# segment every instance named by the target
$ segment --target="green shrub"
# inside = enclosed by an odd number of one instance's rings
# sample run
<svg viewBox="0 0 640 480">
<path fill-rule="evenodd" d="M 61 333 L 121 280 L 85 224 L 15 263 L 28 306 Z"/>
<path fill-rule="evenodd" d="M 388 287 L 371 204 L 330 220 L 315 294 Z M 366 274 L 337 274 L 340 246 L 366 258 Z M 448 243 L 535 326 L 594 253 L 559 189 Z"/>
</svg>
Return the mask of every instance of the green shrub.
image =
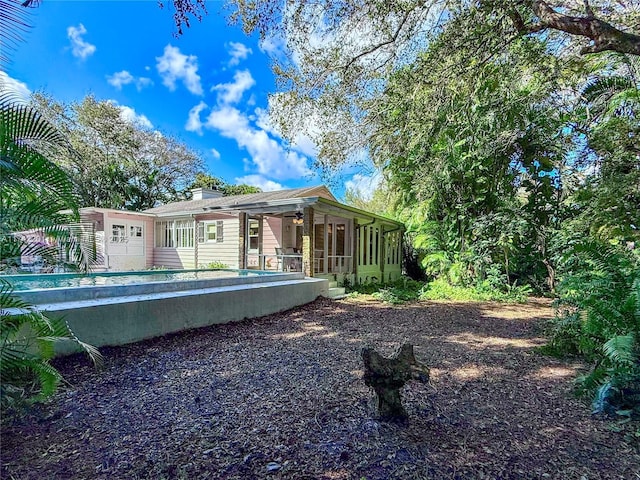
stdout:
<svg viewBox="0 0 640 480">
<path fill-rule="evenodd" d="M 386 303 L 397 304 L 418 300 L 440 300 L 473 301 L 525 302 L 531 291 L 529 286 L 505 287 L 501 290 L 487 287 L 468 287 L 453 285 L 443 278 L 424 283 L 404 278 L 387 285 L 378 284 L 354 285 L 347 288 L 348 293 L 369 294 Z"/>
<path fill-rule="evenodd" d="M 81 347 L 97 365 L 101 363 L 102 357 L 96 348 L 80 341 L 73 333 L 63 319 L 50 318 L 30 305 L 13 296 L 13 286 L 0 278 L 0 406 L 3 411 L 9 408 L 16 409 L 23 405 L 36 401 L 40 401 L 53 394 L 62 380 L 62 376 L 49 362 L 54 354 L 54 345 L 59 342 L 70 341 Z"/>
<path fill-rule="evenodd" d="M 475 287 L 467 286 L 452 285 L 444 279 L 437 279 L 426 284 L 420 294 L 420 299 L 425 300 L 443 300 L 466 301 L 492 301 L 522 303 L 526 302 L 531 292 L 530 286 L 513 286 L 503 285 L 499 288 L 486 281 Z"/>
<path fill-rule="evenodd" d="M 199 268 L 206 269 L 225 269 L 229 268 L 229 266 L 221 261 L 216 260 L 204 265 L 200 265 Z"/>
<path fill-rule="evenodd" d="M 594 397 L 594 411 L 611 413 L 616 411 L 640 413 L 640 276 L 640 260 L 637 253 L 622 246 L 594 240 L 585 240 L 572 245 L 561 258 L 560 267 L 564 274 L 558 287 L 557 315 L 550 325 L 550 341 L 546 351 L 557 354 L 578 354 L 595 365 L 590 373 L 579 378 L 577 382 L 581 393 Z"/>
</svg>

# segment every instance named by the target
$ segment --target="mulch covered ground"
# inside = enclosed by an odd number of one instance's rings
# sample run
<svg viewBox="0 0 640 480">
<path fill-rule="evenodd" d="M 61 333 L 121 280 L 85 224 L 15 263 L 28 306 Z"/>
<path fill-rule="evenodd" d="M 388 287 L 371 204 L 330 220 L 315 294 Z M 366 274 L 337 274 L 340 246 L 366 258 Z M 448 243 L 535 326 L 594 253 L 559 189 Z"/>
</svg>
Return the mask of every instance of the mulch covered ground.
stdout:
<svg viewBox="0 0 640 480">
<path fill-rule="evenodd" d="M 572 395 L 572 380 L 584 366 L 577 362 L 563 361 L 540 355 L 535 349 L 544 343 L 541 326 L 553 314 L 544 300 L 516 306 L 484 303 L 415 303 L 394 308 L 371 300 L 320 301 L 265 318 L 193 331 L 119 348 L 103 349 L 107 368 L 96 373 L 84 358 L 70 357 L 58 363 L 71 386 L 59 393 L 50 403 L 13 422 L 2 421 L 1 478 L 32 479 L 206 479 L 395 479 L 640 479 L 640 446 L 634 434 L 640 426 L 590 416 L 590 408 Z M 409 383 L 403 393 L 410 419 L 406 425 L 375 420 L 371 392 L 363 383 L 360 349 L 369 343 L 388 356 L 405 340 L 415 344 L 416 357 L 431 367 L 431 384 Z"/>
</svg>

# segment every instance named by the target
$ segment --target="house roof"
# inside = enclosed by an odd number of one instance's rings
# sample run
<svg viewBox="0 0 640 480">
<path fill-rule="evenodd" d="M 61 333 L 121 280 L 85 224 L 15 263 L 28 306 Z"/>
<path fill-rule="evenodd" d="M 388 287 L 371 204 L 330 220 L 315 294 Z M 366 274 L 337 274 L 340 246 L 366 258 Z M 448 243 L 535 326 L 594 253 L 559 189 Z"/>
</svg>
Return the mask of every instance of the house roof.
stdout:
<svg viewBox="0 0 640 480">
<path fill-rule="evenodd" d="M 252 205 L 299 198 L 318 197 L 336 201 L 335 197 L 331 193 L 324 185 L 318 186 L 248 194 L 218 197 L 199 200 L 193 200 L 171 203 L 145 210 L 144 213 L 159 215 L 201 213 L 205 210 L 222 210 L 226 208 L 235 209 L 243 205 Z"/>
<path fill-rule="evenodd" d="M 369 222 L 376 220 L 402 228 L 402 223 L 376 214 L 343 204 L 337 201 L 325 185 L 318 186 L 241 195 L 227 196 L 205 199 L 176 202 L 145 210 L 144 213 L 156 215 L 160 217 L 174 217 L 201 214 L 214 211 L 219 212 L 244 211 L 253 214 L 276 214 L 296 210 L 300 210 L 308 206 L 314 206 L 324 212 L 356 219 L 363 222 Z"/>
</svg>

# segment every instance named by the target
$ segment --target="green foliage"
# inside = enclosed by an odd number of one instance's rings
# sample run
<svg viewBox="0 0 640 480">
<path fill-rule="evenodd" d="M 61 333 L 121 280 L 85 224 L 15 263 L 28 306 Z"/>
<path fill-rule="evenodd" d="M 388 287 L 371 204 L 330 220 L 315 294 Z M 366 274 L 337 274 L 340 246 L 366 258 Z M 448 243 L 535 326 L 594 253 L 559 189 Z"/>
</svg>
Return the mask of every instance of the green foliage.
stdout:
<svg viewBox="0 0 640 480">
<path fill-rule="evenodd" d="M 227 196 L 248 194 L 253 193 L 258 193 L 262 191 L 260 188 L 244 184 L 235 185 L 226 183 L 225 181 L 219 178 L 203 172 L 198 172 L 195 177 L 195 181 L 185 188 L 184 194 L 185 198 L 191 198 L 191 190 L 197 188 L 206 188 L 221 191 L 223 195 Z"/>
<path fill-rule="evenodd" d="M 109 101 L 100 101 L 90 95 L 78 102 L 67 106 L 41 94 L 33 96 L 33 104 L 64 134 L 76 152 L 74 157 L 52 153 L 51 160 L 64 170 L 72 179 L 74 190 L 82 206 L 124 209 L 139 211 L 164 203 L 180 199 L 180 193 L 195 177 L 202 165 L 200 157 L 181 142 L 176 139 L 148 128 L 142 123 L 126 119 L 121 109 Z"/>
<path fill-rule="evenodd" d="M 375 213 L 379 215 L 395 218 L 394 208 L 396 201 L 394 194 L 383 180 L 373 190 L 370 197 L 366 197 L 361 191 L 351 188 L 346 189 L 344 197 L 344 203 L 369 212 Z"/>
<path fill-rule="evenodd" d="M 63 380 L 60 374 L 49 362 L 53 356 L 55 344 L 61 342 L 73 342 L 89 355 L 92 361 L 99 365 L 103 359 L 96 348 L 81 341 L 73 334 L 64 320 L 50 318 L 13 295 L 13 289 L 9 283 L 0 278 L 0 377 L 2 381 L 0 385 L 0 405 L 2 409 L 19 407 L 25 403 L 42 400 L 54 393 L 59 383 Z"/>
<path fill-rule="evenodd" d="M 95 252 L 91 235 L 85 235 L 82 225 L 77 223 L 79 216 L 72 185 L 64 171 L 49 160 L 48 155 L 62 151 L 71 157 L 75 154 L 63 134 L 34 109 L 18 100 L 0 84 L 0 266 L 4 268 L 23 253 L 55 258 L 58 250 L 38 242 L 34 244 L 19 232 L 36 231 L 66 248 L 71 261 L 79 262 L 81 267 L 88 268 Z M 54 392 L 62 377 L 50 364 L 49 359 L 53 356 L 55 343 L 64 340 L 73 341 L 91 356 L 94 361 L 99 361 L 100 357 L 96 349 L 78 340 L 63 320 L 50 318 L 15 297 L 11 285 L 0 278 L 0 404 L 2 408 L 16 406 L 26 400 L 39 400 Z M 71 214 L 62 214 L 60 210 L 69 210 Z"/>
<path fill-rule="evenodd" d="M 367 294 L 386 303 L 397 305 L 412 301 L 423 300 L 481 301 L 494 301 L 516 303 L 525 303 L 531 291 L 527 286 L 514 287 L 506 291 L 498 289 L 492 289 L 485 286 L 472 287 L 454 286 L 445 279 L 439 279 L 428 282 L 422 282 L 403 278 L 389 284 L 374 283 L 347 287 L 348 293 Z"/>
<path fill-rule="evenodd" d="M 374 283 L 349 285 L 348 283 L 343 284 L 348 294 L 361 294 L 370 295 L 384 302 L 396 305 L 405 303 L 411 301 L 418 300 L 424 284 L 420 282 L 409 279 L 405 277 L 388 284 Z"/>
<path fill-rule="evenodd" d="M 65 260 L 86 270 L 95 259 L 95 244 L 92 230 L 88 229 L 81 223 L 73 187 L 66 173 L 48 158 L 53 151 L 73 158 L 75 152 L 63 134 L 36 110 L 25 104 L 0 83 L 0 271 L 17 266 L 21 255 L 41 256 L 51 265 L 60 262 L 59 249 L 65 249 Z M 17 232 L 40 232 L 36 236 L 49 239 L 49 243 L 34 241 L 26 234 Z M 59 248 L 51 247 L 52 243 L 58 244 Z"/>
<path fill-rule="evenodd" d="M 203 266 L 200 266 L 200 268 L 209 269 L 226 269 L 230 266 L 221 261 L 215 260 Z"/>
<path fill-rule="evenodd" d="M 499 291 L 505 291 L 515 282 L 543 285 L 550 261 L 546 246 L 547 234 L 559 216 L 558 205 L 559 190 L 552 177 L 559 171 L 564 151 L 562 129 L 564 118 L 548 99 L 563 79 L 554 59 L 544 50 L 544 44 L 530 40 L 515 42 L 500 60 L 479 65 L 471 72 L 457 69 L 458 56 L 465 56 L 464 46 L 450 57 L 443 56 L 455 31 L 445 31 L 416 62 L 395 74 L 377 108 L 378 127 L 373 144 L 374 159 L 386 170 L 390 184 L 397 192 L 404 210 L 400 217 L 405 221 L 422 266 L 429 277 L 446 279 L 453 285 L 477 287 L 489 277 L 503 279 Z"/>
<path fill-rule="evenodd" d="M 444 279 L 436 279 L 426 284 L 420 294 L 420 300 L 441 300 L 464 301 L 492 301 L 512 303 L 525 303 L 532 292 L 529 286 L 524 285 L 504 288 L 504 283 L 500 283 L 494 288 L 489 281 L 474 287 L 454 285 Z"/>
<path fill-rule="evenodd" d="M 578 380 L 580 390 L 585 394 L 594 395 L 594 411 L 610 413 L 630 408 L 640 413 L 640 350 L 638 342 L 640 335 L 640 255 L 626 246 L 614 245 L 600 241 L 586 239 L 569 246 L 562 256 L 560 266 L 563 275 L 559 287 L 558 316 L 551 324 L 549 352 L 579 354 L 594 364 L 593 370 Z"/>
</svg>

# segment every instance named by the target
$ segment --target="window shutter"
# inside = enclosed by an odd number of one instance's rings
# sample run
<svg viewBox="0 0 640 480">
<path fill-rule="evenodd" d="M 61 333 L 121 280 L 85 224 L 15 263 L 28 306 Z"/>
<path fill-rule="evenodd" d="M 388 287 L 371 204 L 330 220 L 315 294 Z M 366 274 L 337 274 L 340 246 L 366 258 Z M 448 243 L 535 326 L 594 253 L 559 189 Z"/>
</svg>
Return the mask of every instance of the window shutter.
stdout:
<svg viewBox="0 0 640 480">
<path fill-rule="evenodd" d="M 217 222 L 216 240 L 217 244 L 223 242 L 223 228 L 224 222 L 220 220 L 218 221 Z"/>
</svg>

